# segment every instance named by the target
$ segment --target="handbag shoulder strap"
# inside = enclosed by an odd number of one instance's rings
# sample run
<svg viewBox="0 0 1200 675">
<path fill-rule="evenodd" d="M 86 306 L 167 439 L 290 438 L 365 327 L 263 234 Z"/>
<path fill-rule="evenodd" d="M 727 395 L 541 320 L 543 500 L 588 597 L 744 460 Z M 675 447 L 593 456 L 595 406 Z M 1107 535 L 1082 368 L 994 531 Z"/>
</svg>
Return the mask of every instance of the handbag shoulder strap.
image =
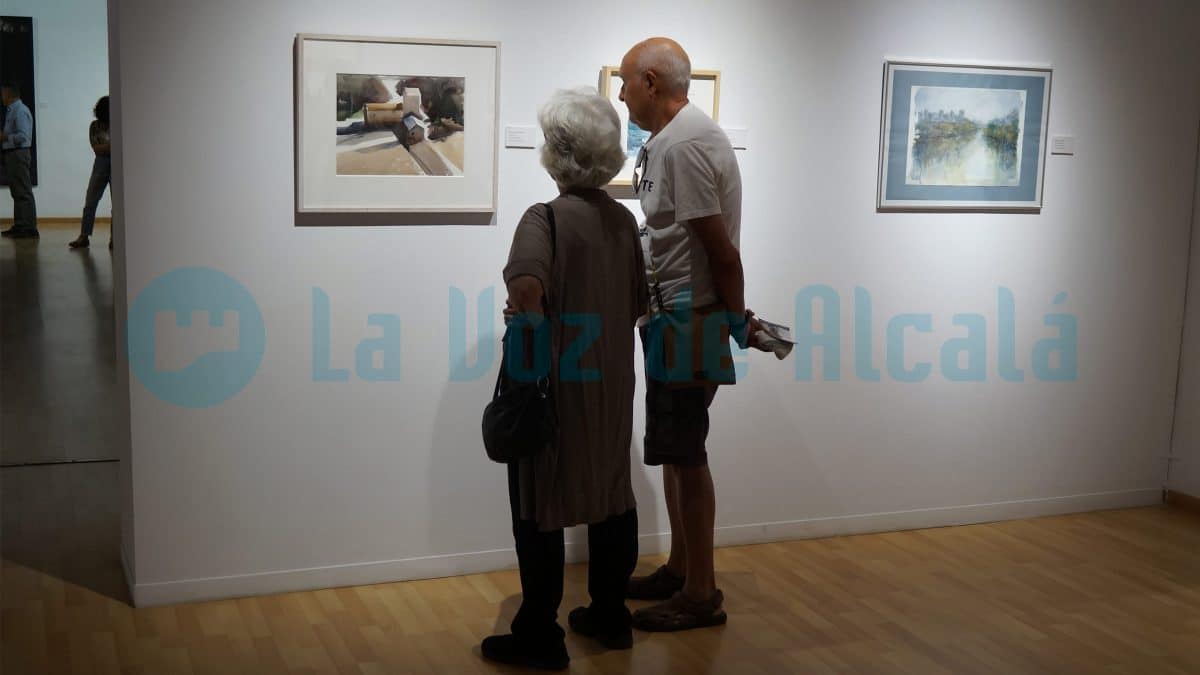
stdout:
<svg viewBox="0 0 1200 675">
<path fill-rule="evenodd" d="M 552 248 L 552 262 L 556 255 L 556 221 L 554 209 L 550 203 L 545 203 L 547 219 L 549 226 Z"/>
<path fill-rule="evenodd" d="M 550 283 L 553 284 L 554 266 L 554 262 L 557 256 L 557 231 L 555 213 L 551 203 L 547 202 L 545 204 L 550 232 L 552 250 L 551 267 L 551 276 Z M 543 308 L 544 316 L 547 321 L 551 321 L 551 306 L 549 300 L 549 293 L 550 289 L 545 289 L 543 296 Z M 552 353 L 554 353 L 555 363 L 561 358 L 561 344 L 557 354 L 553 349 L 553 331 L 551 336 Z"/>
<path fill-rule="evenodd" d="M 557 231 L 555 213 L 553 208 L 549 202 L 544 204 L 546 211 L 547 221 L 549 226 L 552 254 L 551 259 L 550 274 L 551 278 L 546 281 L 553 283 L 554 265 L 557 253 Z M 543 305 L 544 315 L 549 317 L 550 313 L 550 307 L 549 298 L 550 288 L 544 289 L 542 301 Z"/>
<path fill-rule="evenodd" d="M 554 210 L 549 203 L 544 203 L 550 234 L 552 254 L 551 259 L 551 277 L 553 273 L 553 264 L 556 258 L 557 241 L 557 230 Z M 505 360 L 508 356 L 506 354 L 501 357 L 501 365 L 494 388 L 493 399 L 499 396 L 506 378 Z M 548 295 L 549 289 L 544 289 L 542 300 L 543 315 L 548 321 L 551 315 Z M 504 335 L 501 340 L 506 352 L 509 333 L 509 328 L 506 327 Z M 552 282 L 552 278 L 546 281 Z"/>
</svg>

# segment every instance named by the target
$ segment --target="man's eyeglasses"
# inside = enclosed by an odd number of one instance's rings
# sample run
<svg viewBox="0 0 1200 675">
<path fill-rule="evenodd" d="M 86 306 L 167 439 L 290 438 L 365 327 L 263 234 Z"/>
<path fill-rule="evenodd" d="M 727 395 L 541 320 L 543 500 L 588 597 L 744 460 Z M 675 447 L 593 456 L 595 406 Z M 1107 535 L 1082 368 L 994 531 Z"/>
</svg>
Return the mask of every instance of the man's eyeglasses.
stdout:
<svg viewBox="0 0 1200 675">
<path fill-rule="evenodd" d="M 644 144 L 640 149 L 633 171 L 632 178 L 632 185 L 635 195 L 639 192 L 641 185 L 641 171 L 646 167 L 648 160 L 648 154 Z"/>
</svg>

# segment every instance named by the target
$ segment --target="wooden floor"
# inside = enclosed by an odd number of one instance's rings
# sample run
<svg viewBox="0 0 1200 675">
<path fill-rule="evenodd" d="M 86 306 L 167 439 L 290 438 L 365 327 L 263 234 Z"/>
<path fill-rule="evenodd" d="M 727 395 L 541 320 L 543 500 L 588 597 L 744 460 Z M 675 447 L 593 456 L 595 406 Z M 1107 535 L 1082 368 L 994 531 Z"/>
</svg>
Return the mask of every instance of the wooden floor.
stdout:
<svg viewBox="0 0 1200 675">
<path fill-rule="evenodd" d="M 79 234 L 79 222 L 67 223 L 40 223 L 41 239 L 0 240 L 0 396 L 0 464 L 76 460 L 115 456 L 112 449 L 121 437 L 113 414 L 116 384 L 111 252 L 107 247 L 109 232 L 108 224 L 98 224 L 88 249 L 70 250 L 66 244 Z"/>
<path fill-rule="evenodd" d="M 579 673 L 1138 673 L 1200 673 L 1200 515 L 1163 506 L 985 525 L 721 549 L 716 556 L 719 585 L 725 590 L 729 626 L 681 634 L 637 635 L 633 651 L 604 652 L 571 634 L 572 670 Z M 0 674 L 119 673 L 145 675 L 311 673 L 359 674 L 517 672 L 484 663 L 477 651 L 482 637 L 505 630 L 520 601 L 515 571 L 437 580 L 377 585 L 144 609 L 131 609 L 118 556 L 117 463 L 9 467 L 0 470 Z M 105 405 L 112 375 L 111 301 L 107 233 L 99 232 L 89 253 L 66 250 L 74 228 L 50 226 L 39 241 L 0 242 L 4 411 L 0 455 L 7 462 L 112 455 L 112 428 Z M 585 568 L 571 566 L 562 614 L 585 601 Z M 646 572 L 661 559 L 646 558 L 640 568 Z"/>
<path fill-rule="evenodd" d="M 726 627 L 679 634 L 636 634 L 632 651 L 604 653 L 573 634 L 567 638 L 574 672 L 583 673 L 1182 673 L 1200 673 L 1200 517 L 1177 509 L 1156 507 L 984 525 L 728 548 L 717 551 L 718 582 L 725 592 L 730 621 Z M 374 585 L 134 610 L 112 584 L 121 575 L 110 545 L 72 530 L 83 526 L 113 532 L 115 508 L 89 508 L 84 499 L 67 493 L 65 514 L 55 520 L 50 499 L 15 516 L 5 503 L 5 557 L 0 575 L 3 674 L 59 673 L 198 674 L 328 673 L 349 674 L 518 672 L 483 662 L 477 650 L 482 637 L 505 630 L 519 603 L 519 581 L 514 571 L 435 580 Z M 102 499 L 104 481 L 116 482 L 114 464 L 5 469 L 4 490 L 23 494 L 21 483 L 46 484 L 46 474 L 93 473 L 87 492 Z M 585 601 L 585 567 L 570 566 L 562 614 Z M 40 536 L 51 554 L 36 555 L 37 542 L 9 542 L 12 524 L 32 518 L 46 524 L 16 529 L 27 537 Z M 90 541 L 98 553 L 57 541 Z M 643 571 L 660 559 L 644 558 Z"/>
</svg>

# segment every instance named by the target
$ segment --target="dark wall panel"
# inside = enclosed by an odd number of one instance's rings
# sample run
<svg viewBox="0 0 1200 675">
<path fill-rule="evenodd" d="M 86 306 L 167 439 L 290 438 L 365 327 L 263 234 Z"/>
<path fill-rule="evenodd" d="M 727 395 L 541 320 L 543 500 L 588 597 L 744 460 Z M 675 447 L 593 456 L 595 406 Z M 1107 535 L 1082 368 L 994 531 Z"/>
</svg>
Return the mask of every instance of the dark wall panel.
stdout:
<svg viewBox="0 0 1200 675">
<path fill-rule="evenodd" d="M 34 43 L 33 20 L 29 17 L 18 17 L 0 16 L 0 82 L 13 83 L 20 87 L 23 101 L 29 108 L 34 118 L 34 131 L 31 174 L 33 184 L 38 185 L 37 142 L 37 115 L 34 69 Z M 0 185 L 7 185 L 7 177 L 0 165 Z M 4 114 L 0 111 L 0 124 Z"/>
</svg>

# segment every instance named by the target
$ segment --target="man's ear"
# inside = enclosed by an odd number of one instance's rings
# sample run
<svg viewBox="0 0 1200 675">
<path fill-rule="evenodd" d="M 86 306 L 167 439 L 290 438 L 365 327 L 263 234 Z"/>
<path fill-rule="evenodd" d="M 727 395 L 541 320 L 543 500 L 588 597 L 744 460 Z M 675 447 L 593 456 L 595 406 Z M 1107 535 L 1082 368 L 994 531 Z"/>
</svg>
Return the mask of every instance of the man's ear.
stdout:
<svg viewBox="0 0 1200 675">
<path fill-rule="evenodd" d="M 657 83 L 658 75 L 654 70 L 648 69 L 643 76 L 646 78 L 647 90 L 652 98 L 657 96 Z"/>
</svg>

